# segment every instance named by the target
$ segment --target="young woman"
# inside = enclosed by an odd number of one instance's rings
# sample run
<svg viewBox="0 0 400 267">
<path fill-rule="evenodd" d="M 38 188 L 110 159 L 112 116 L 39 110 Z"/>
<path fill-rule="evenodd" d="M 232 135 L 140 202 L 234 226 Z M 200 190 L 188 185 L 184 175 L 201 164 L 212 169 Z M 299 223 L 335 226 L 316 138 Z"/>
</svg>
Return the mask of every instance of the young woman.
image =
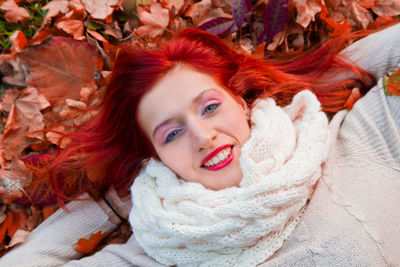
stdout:
<svg viewBox="0 0 400 267">
<path fill-rule="evenodd" d="M 397 227 L 400 216 L 400 135 L 400 100 L 398 96 L 385 96 L 382 80 L 348 112 L 342 110 L 329 122 L 322 110 L 333 112 L 350 106 L 351 86 L 357 85 L 361 91 L 367 91 L 372 78 L 340 57 L 328 46 L 294 60 L 284 62 L 260 61 L 235 53 L 213 36 L 192 29 L 180 34 L 158 52 L 125 47 L 118 55 L 100 115 L 74 137 L 80 140 L 60 157 L 60 161 L 76 158 L 74 151 L 86 152 L 77 163 L 85 167 L 100 161 L 109 179 L 102 186 L 119 185 L 136 176 L 131 189 L 133 204 L 129 218 L 134 234 L 126 244 L 108 246 L 93 256 L 76 261 L 69 261 L 79 256 L 72 249 L 78 237 L 114 227 L 95 202 L 71 202 L 67 206 L 71 213 L 58 212 L 34 231 L 27 243 L 7 254 L 0 264 L 24 263 L 43 266 L 65 265 L 72 266 L 156 266 L 160 264 L 183 266 L 280 266 L 293 265 L 308 266 L 321 265 L 326 266 L 395 265 L 400 263 L 397 247 L 400 232 Z M 400 63 L 400 24 L 353 44 L 341 54 L 352 60 L 379 79 L 389 67 L 393 67 Z M 45 242 L 46 250 L 37 244 Z"/>
</svg>

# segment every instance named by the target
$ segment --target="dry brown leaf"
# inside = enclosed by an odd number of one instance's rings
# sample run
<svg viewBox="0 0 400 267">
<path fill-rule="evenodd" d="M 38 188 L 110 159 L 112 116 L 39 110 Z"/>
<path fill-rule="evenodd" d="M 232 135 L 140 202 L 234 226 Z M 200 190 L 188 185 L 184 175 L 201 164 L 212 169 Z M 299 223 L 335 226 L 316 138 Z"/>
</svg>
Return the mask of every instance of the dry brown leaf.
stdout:
<svg viewBox="0 0 400 267">
<path fill-rule="evenodd" d="M 40 111 L 50 105 L 47 101 L 37 93 L 36 89 L 30 87 L 24 89 L 20 91 L 11 108 L 10 114 L 3 134 L 4 138 L 4 143 L 9 144 L 18 143 L 20 137 L 24 135 L 31 138 L 43 139 L 43 134 L 36 131 L 41 131 L 44 127 L 43 116 Z"/>
<path fill-rule="evenodd" d="M 106 42 L 107 44 L 108 40 L 104 38 L 101 34 L 95 31 L 88 29 L 86 29 L 87 33 L 88 33 L 94 38 L 99 41 Z"/>
<path fill-rule="evenodd" d="M 54 125 L 48 129 L 46 130 L 48 130 L 45 135 L 48 141 L 60 147 L 60 148 L 64 148 L 68 146 L 70 144 L 71 140 L 68 138 L 61 138 L 66 134 L 68 134 L 68 131 L 64 125 L 60 124 L 56 125 Z"/>
<path fill-rule="evenodd" d="M 352 1 L 350 5 L 351 12 L 351 16 L 349 16 L 349 18 L 355 20 L 358 26 L 362 25 L 360 26 L 364 29 L 367 29 L 368 25 L 373 21 L 373 18 L 371 12 L 366 9 L 357 2 L 356 1 Z"/>
<path fill-rule="evenodd" d="M 300 25 L 305 28 L 310 24 L 310 22 L 315 20 L 315 15 L 321 11 L 321 9 L 320 5 L 317 1 L 313 0 L 291 0 L 294 2 L 292 2 L 295 6 L 297 11 L 297 15 L 296 22 Z"/>
<path fill-rule="evenodd" d="M 1 54 L 2 62 L 1 67 L 1 71 L 3 76 L 2 81 L 11 85 L 22 88 L 28 86 L 26 79 L 26 71 L 18 60 L 16 60 L 15 54 Z"/>
<path fill-rule="evenodd" d="M 86 37 L 83 36 L 84 32 L 84 25 L 82 21 L 81 20 L 73 19 L 60 19 L 56 24 L 56 26 L 57 28 L 66 32 L 74 37 L 74 39 L 81 40 L 82 40 Z"/>
<path fill-rule="evenodd" d="M 192 20 L 194 25 L 200 25 L 200 22 L 205 20 L 204 19 L 211 8 L 212 4 L 211 0 L 203 0 L 201 1 L 196 3 L 190 6 L 188 10 L 185 12 L 184 16 L 186 17 L 190 17 Z"/>
<path fill-rule="evenodd" d="M 400 1 L 398 0 L 376 0 L 375 5 L 372 9 L 377 15 L 384 16 L 395 16 L 400 15 Z"/>
<path fill-rule="evenodd" d="M 15 99 L 18 95 L 19 94 L 19 90 L 15 89 L 9 89 L 5 91 L 4 91 L 0 97 L 0 110 L 4 112 L 4 111 L 8 113 L 10 112 Z"/>
<path fill-rule="evenodd" d="M 22 51 L 28 44 L 27 38 L 26 37 L 22 31 L 23 30 L 18 30 L 12 34 L 9 38 L 11 45 L 13 51 L 18 52 Z"/>
<path fill-rule="evenodd" d="M 106 20 L 106 21 L 110 20 L 112 14 L 114 10 L 116 5 L 121 1 L 117 0 L 82 0 L 82 3 L 92 18 L 102 20 Z"/>
<path fill-rule="evenodd" d="M 48 11 L 45 16 L 42 23 L 44 25 L 49 23 L 52 18 L 57 16 L 60 14 L 65 14 L 69 11 L 68 4 L 69 4 L 68 0 L 53 0 L 43 7 L 42 6 L 42 10 L 48 10 Z"/>
<path fill-rule="evenodd" d="M 142 35 L 147 35 L 153 38 L 159 36 L 163 33 L 165 28 L 169 25 L 169 13 L 168 9 L 163 8 L 160 3 L 153 3 L 150 8 L 150 12 L 145 11 L 143 8 L 139 8 L 138 14 L 141 22 L 145 25 L 139 27 L 136 31 L 137 34 Z"/>
<path fill-rule="evenodd" d="M 26 22 L 27 20 L 30 16 L 29 12 L 24 8 L 23 7 L 19 7 L 14 0 L 7 0 L 4 2 L 0 3 L 0 9 L 1 9 L 5 11 L 4 17 L 8 22 L 15 23 L 21 22 L 22 23 Z"/>
<path fill-rule="evenodd" d="M 80 91 L 82 87 L 94 80 L 95 73 L 101 71 L 103 63 L 101 56 L 98 54 L 96 49 L 87 43 L 74 40 L 75 39 L 60 37 L 53 37 L 50 41 L 38 46 L 25 49 L 19 56 L 22 61 L 30 66 L 30 73 L 28 77 L 28 82 L 36 88 L 53 104 L 67 98 L 78 100 L 80 99 Z"/>
<path fill-rule="evenodd" d="M 11 241 L 9 243 L 6 247 L 7 249 L 12 247 L 18 244 L 25 243 L 27 238 L 30 233 L 30 232 L 25 230 L 19 229 L 18 229 L 12 237 Z"/>
</svg>

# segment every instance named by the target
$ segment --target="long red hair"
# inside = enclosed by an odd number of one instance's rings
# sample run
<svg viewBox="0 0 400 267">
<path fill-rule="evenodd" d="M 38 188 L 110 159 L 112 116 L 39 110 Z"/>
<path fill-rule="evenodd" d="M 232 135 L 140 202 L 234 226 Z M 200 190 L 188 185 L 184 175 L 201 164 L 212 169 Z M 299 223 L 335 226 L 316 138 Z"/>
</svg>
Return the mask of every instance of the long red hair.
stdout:
<svg viewBox="0 0 400 267">
<path fill-rule="evenodd" d="M 151 89 L 159 79 L 178 63 L 186 64 L 201 72 L 209 74 L 234 95 L 242 97 L 251 106 L 257 98 L 274 97 L 280 105 L 284 105 L 290 102 L 294 94 L 305 89 L 313 91 L 320 100 L 325 111 L 334 112 L 344 108 L 351 93 L 351 88 L 355 83 L 363 91 L 367 90 L 368 74 L 355 66 L 346 62 L 337 55 L 339 41 L 331 41 L 319 48 L 289 60 L 258 60 L 246 55 L 235 52 L 214 35 L 195 29 L 185 29 L 160 49 L 155 51 L 129 46 L 122 47 L 117 54 L 110 80 L 98 115 L 78 131 L 69 135 L 73 143 L 58 155 L 51 168 L 52 183 L 59 195 L 61 201 L 66 197 L 61 190 L 62 186 L 57 178 L 62 172 L 74 170 L 80 174 L 80 180 L 88 179 L 84 172 L 96 166 L 103 172 L 102 178 L 95 183 L 96 190 L 101 190 L 113 185 L 120 191 L 127 190 L 141 169 L 144 162 L 155 154 L 151 144 L 140 128 L 137 121 L 137 107 L 143 95 Z M 355 78 L 334 81 L 334 75 L 351 71 Z M 327 75 L 328 69 L 332 71 Z"/>
</svg>

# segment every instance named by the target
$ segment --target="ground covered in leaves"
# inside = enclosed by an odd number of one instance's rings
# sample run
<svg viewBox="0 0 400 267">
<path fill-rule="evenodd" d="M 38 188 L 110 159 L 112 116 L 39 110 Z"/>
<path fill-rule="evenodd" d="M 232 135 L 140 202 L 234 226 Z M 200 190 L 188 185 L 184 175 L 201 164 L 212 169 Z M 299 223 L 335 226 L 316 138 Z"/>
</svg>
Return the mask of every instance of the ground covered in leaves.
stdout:
<svg viewBox="0 0 400 267">
<path fill-rule="evenodd" d="M 399 21 L 400 9 L 400 0 L 233 0 L 229 1 L 217 0 L 186 1 L 182 0 L 28 0 L 2 0 L 0 4 L 0 164 L 0 256 L 17 244 L 24 242 L 27 235 L 41 222 L 58 209 L 57 199 L 51 189 L 47 174 L 43 171 L 52 159 L 55 151 L 68 146 L 68 139 L 61 139 L 62 135 L 70 132 L 93 117 L 98 110 L 89 108 L 94 107 L 100 102 L 118 45 L 124 43 L 151 48 L 155 48 L 184 28 L 197 27 L 218 35 L 229 45 L 240 52 L 251 54 L 258 57 L 295 54 L 323 41 L 357 31 L 376 30 Z M 77 240 L 76 250 L 84 254 L 91 254 L 107 243 L 124 242 L 130 235 L 129 225 L 124 224 L 114 233 L 99 233 Z M 398 93 L 400 72 L 398 70 L 396 79 L 388 77 L 386 81 L 388 93 Z M 66 183 L 64 187 L 72 192 L 76 185 Z"/>
</svg>

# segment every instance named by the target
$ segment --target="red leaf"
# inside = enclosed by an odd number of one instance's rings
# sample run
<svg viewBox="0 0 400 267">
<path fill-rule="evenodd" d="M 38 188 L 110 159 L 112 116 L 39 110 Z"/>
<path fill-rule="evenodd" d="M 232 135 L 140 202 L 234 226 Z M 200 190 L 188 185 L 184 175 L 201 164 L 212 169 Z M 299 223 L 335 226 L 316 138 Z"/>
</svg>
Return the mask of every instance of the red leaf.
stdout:
<svg viewBox="0 0 400 267">
<path fill-rule="evenodd" d="M 96 232 L 98 233 L 92 234 L 89 238 L 89 239 L 84 238 L 80 238 L 77 243 L 77 247 L 75 249 L 78 253 L 87 254 L 93 252 L 96 247 L 104 237 L 106 237 L 109 233 L 110 232 L 106 232 L 102 234 L 101 231 Z"/>
<path fill-rule="evenodd" d="M 9 40 L 12 46 L 12 49 L 16 52 L 21 52 L 28 44 L 27 39 L 22 30 L 19 30 L 15 32 L 9 37 Z"/>
<path fill-rule="evenodd" d="M 19 56 L 22 61 L 30 66 L 30 73 L 28 77 L 28 82 L 46 97 L 52 103 L 68 98 L 78 100 L 80 99 L 80 90 L 89 83 L 94 81 L 94 74 L 102 70 L 103 60 L 94 47 L 85 42 L 81 42 L 71 38 L 55 37 L 39 46 L 26 48 Z"/>
</svg>

